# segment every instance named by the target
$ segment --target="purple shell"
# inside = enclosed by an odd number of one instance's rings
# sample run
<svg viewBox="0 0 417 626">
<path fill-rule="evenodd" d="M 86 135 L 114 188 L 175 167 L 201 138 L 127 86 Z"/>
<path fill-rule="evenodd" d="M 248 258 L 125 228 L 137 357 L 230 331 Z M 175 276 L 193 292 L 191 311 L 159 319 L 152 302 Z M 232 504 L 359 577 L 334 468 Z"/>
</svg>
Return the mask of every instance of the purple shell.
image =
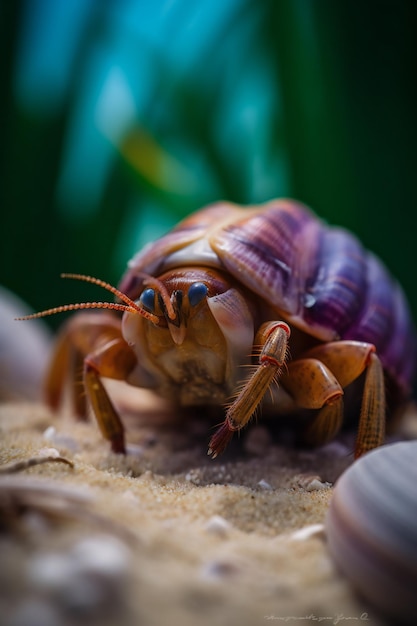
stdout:
<svg viewBox="0 0 417 626">
<path fill-rule="evenodd" d="M 278 315 L 295 326 L 324 341 L 339 339 L 351 339 L 374 344 L 384 367 L 404 395 L 409 392 L 413 379 L 415 356 L 415 332 L 406 300 L 400 286 L 389 274 L 379 259 L 364 249 L 356 237 L 344 229 L 325 225 L 305 206 L 292 200 L 280 199 L 255 207 L 241 207 L 228 203 L 219 203 L 200 210 L 178 224 L 176 228 L 162 238 L 147 246 L 133 258 L 119 288 L 133 299 L 139 295 L 141 281 L 137 276 L 140 271 L 157 276 L 170 269 L 195 265 L 220 268 L 230 273 L 235 279 L 276 309 Z"/>
</svg>

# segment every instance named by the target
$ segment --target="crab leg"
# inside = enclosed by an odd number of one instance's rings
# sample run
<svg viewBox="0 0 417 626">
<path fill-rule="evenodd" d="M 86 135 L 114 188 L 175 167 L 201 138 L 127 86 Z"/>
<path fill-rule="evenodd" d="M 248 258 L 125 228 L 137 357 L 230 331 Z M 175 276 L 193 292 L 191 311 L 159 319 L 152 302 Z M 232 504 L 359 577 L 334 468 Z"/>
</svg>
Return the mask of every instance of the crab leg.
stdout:
<svg viewBox="0 0 417 626">
<path fill-rule="evenodd" d="M 50 368 L 46 383 L 46 394 L 48 403 L 55 408 L 59 405 L 63 392 L 68 364 L 70 364 L 71 376 L 73 380 L 73 399 L 74 407 L 80 417 L 85 417 L 86 413 L 85 397 L 81 395 L 81 386 L 76 379 L 79 369 L 83 368 L 84 388 L 91 404 L 100 429 L 104 437 L 109 440 L 113 451 L 119 453 L 125 453 L 124 431 L 121 421 L 109 398 L 100 377 L 106 377 L 118 380 L 125 380 L 136 364 L 136 357 L 122 337 L 119 322 L 113 315 L 87 313 L 71 318 L 60 335 Z"/>
<path fill-rule="evenodd" d="M 344 394 L 340 383 L 332 371 L 321 361 L 315 358 L 302 358 L 291 362 L 288 366 L 287 370 L 282 376 L 280 381 L 282 385 L 291 395 L 294 399 L 297 406 L 301 408 L 316 409 L 320 409 L 325 405 L 333 403 Z"/>
<path fill-rule="evenodd" d="M 384 378 L 383 369 L 380 360 L 374 351 L 370 356 L 366 374 L 357 438 L 355 448 L 355 458 L 357 458 L 366 452 L 380 445 L 384 442 L 385 434 L 385 416 L 386 415 Z"/>
<path fill-rule="evenodd" d="M 71 380 L 72 400 L 76 414 L 82 419 L 86 419 L 86 408 L 85 397 L 82 392 L 81 375 L 84 357 L 99 346 L 112 339 L 121 337 L 119 320 L 111 314 L 101 313 L 84 313 L 70 318 L 59 333 L 45 381 L 44 392 L 47 403 L 54 409 L 58 408 L 62 399 L 68 371 Z"/>
<path fill-rule="evenodd" d="M 224 451 L 234 432 L 244 427 L 248 422 L 259 405 L 274 379 L 279 376 L 286 359 L 288 343 L 290 332 L 288 325 L 283 322 L 267 322 L 261 326 L 255 339 L 255 344 L 260 345 L 261 349 L 259 363 L 254 372 L 246 381 L 241 390 L 226 412 L 226 417 L 223 423 L 210 440 L 208 454 L 214 458 Z"/>
<path fill-rule="evenodd" d="M 383 443 L 385 434 L 385 417 L 386 411 L 384 378 L 383 369 L 373 344 L 348 340 L 336 342 L 332 342 L 318 346 L 305 354 L 317 358 L 331 370 L 343 388 L 355 380 L 366 370 L 366 374 L 363 392 L 358 432 L 355 448 L 355 458 L 376 447 Z"/>
<path fill-rule="evenodd" d="M 311 358 L 315 358 L 324 363 L 337 379 L 341 387 L 344 388 L 358 377 L 366 368 L 369 362 L 371 353 L 375 352 L 375 348 L 373 344 L 351 340 L 343 340 L 321 344 L 303 354 L 303 357 Z"/>
<path fill-rule="evenodd" d="M 92 406 L 98 425 L 104 437 L 111 442 L 112 452 L 125 454 L 124 429 L 121 420 L 108 395 L 101 380 L 101 376 L 124 381 L 136 363 L 136 357 L 123 339 L 119 338 L 107 343 L 103 347 L 88 355 L 84 360 L 84 383 L 87 394 Z"/>
<path fill-rule="evenodd" d="M 321 445 L 332 439 L 339 432 L 343 419 L 343 390 L 337 379 L 325 364 L 314 358 L 303 358 L 290 363 L 286 372 L 281 379 L 282 386 L 290 393 L 298 407 L 310 409 L 320 409 L 315 417 L 306 427 L 303 433 L 303 441 L 311 445 Z"/>
<path fill-rule="evenodd" d="M 302 434 L 302 439 L 307 445 L 320 446 L 330 441 L 338 434 L 343 422 L 343 410 L 344 408 L 342 395 L 333 402 L 325 405 L 320 409 L 315 417 L 305 428 Z"/>
</svg>

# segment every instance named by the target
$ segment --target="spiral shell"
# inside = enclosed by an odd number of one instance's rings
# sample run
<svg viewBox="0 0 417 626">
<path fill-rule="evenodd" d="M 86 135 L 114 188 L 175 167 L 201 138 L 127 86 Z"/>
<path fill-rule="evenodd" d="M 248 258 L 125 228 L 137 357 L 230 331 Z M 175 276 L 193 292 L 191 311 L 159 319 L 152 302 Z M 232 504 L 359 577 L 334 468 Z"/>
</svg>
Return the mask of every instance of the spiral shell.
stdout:
<svg viewBox="0 0 417 626">
<path fill-rule="evenodd" d="M 417 440 L 392 444 L 372 451 L 354 463 L 340 478 L 336 484 L 326 522 L 326 528 L 329 549 L 337 565 L 363 597 L 371 602 L 384 616 L 406 623 L 417 623 Z"/>
</svg>

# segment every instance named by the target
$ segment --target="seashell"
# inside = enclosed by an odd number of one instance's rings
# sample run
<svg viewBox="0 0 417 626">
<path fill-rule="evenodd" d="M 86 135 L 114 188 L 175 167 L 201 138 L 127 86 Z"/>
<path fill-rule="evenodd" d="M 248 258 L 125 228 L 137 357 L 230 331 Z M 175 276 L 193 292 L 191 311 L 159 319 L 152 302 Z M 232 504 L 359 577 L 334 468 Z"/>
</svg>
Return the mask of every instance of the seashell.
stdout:
<svg viewBox="0 0 417 626">
<path fill-rule="evenodd" d="M 326 531 L 329 550 L 338 567 L 350 580 L 352 584 L 363 597 L 371 602 L 383 615 L 396 623 L 417 623 L 417 441 L 408 441 L 385 446 L 371 451 L 354 463 L 337 481 L 326 521 Z"/>
<path fill-rule="evenodd" d="M 49 361 L 52 338 L 45 324 L 39 320 L 33 325 L 17 327 L 14 318 L 29 312 L 29 307 L 13 293 L 0 285 L 0 399 L 4 401 L 23 400 L 40 400 L 43 381 Z"/>
</svg>

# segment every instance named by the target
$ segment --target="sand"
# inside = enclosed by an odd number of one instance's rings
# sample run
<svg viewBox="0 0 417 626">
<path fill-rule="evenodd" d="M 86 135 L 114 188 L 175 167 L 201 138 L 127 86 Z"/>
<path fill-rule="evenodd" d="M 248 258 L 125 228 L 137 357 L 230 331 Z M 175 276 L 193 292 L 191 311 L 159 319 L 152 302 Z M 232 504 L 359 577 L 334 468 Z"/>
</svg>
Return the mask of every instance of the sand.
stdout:
<svg viewBox="0 0 417 626">
<path fill-rule="evenodd" d="M 370 604 L 360 598 L 335 567 L 328 553 L 323 525 L 336 479 L 352 461 L 353 436 L 348 435 L 319 450 L 302 450 L 274 438 L 262 422 L 252 425 L 244 438 L 236 439 L 224 455 L 212 461 L 205 452 L 213 425 L 195 415 L 173 418 L 169 410 L 147 394 L 135 391 L 135 403 L 140 399 L 141 417 L 129 407 L 129 395 L 122 392 L 120 405 L 128 432 L 129 455 L 123 456 L 112 454 L 93 420 L 81 424 L 70 414 L 55 416 L 41 402 L 6 402 L 0 405 L 0 463 L 4 465 L 31 459 L 61 457 L 72 463 L 50 461 L 11 473 L 0 474 L 0 557 L 0 623 L 10 626 L 106 625 L 190 625 L 201 624 L 255 625 L 269 623 L 311 624 L 384 623 Z"/>
</svg>

